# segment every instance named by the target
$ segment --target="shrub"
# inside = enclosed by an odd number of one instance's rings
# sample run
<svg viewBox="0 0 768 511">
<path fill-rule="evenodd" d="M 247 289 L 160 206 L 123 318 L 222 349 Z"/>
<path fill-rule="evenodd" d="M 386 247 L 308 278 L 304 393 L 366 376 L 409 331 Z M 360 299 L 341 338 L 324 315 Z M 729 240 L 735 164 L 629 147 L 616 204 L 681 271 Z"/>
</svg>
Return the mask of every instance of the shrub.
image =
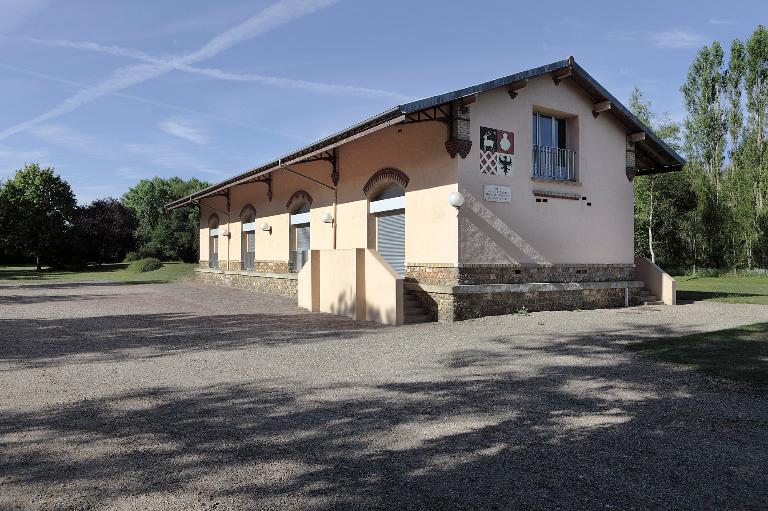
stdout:
<svg viewBox="0 0 768 511">
<path fill-rule="evenodd" d="M 134 251 L 129 251 L 126 255 L 124 259 L 124 262 L 128 262 L 128 263 L 136 261 L 140 259 L 140 257 L 139 253 Z"/>
<path fill-rule="evenodd" d="M 130 271 L 139 272 L 147 272 L 157 270 L 163 266 L 162 262 L 156 258 L 149 257 L 141 259 L 131 262 L 128 268 Z"/>
</svg>

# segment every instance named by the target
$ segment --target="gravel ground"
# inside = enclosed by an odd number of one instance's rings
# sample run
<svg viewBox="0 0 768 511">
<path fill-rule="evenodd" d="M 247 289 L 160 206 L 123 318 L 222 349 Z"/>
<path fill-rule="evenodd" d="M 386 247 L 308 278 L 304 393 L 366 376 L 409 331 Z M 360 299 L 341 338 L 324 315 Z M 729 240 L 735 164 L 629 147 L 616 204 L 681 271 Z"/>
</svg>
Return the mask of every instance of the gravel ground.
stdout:
<svg viewBox="0 0 768 511">
<path fill-rule="evenodd" d="M 768 306 L 699 303 L 670 307 L 547 313 L 391 328 L 301 311 L 288 299 L 194 284 L 136 285 L 69 283 L 0 287 L 0 509 L 311 509 L 765 509 L 768 503 L 768 399 L 762 390 L 719 380 L 637 356 L 621 345 L 642 338 L 682 334 L 768 321 Z"/>
</svg>

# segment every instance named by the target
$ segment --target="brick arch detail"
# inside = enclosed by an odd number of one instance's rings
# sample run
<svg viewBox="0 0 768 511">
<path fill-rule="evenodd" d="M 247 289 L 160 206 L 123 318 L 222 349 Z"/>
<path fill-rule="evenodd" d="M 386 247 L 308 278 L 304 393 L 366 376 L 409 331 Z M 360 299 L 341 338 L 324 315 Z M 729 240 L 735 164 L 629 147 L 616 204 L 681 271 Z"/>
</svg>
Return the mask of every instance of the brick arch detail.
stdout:
<svg viewBox="0 0 768 511">
<path fill-rule="evenodd" d="M 220 224 L 219 218 L 217 214 L 213 213 L 214 214 L 209 215 L 207 224 L 210 229 L 212 227 L 211 226 L 214 220 L 215 220 L 216 226 L 218 228 Z"/>
<path fill-rule="evenodd" d="M 242 220 L 246 213 L 251 212 L 256 216 L 256 211 L 252 204 L 248 203 L 242 208 L 238 217 Z"/>
<path fill-rule="evenodd" d="M 313 200 L 310 194 L 303 190 L 299 190 L 294 192 L 288 200 L 286 204 L 286 209 L 290 209 L 291 205 L 297 200 L 302 199 L 306 201 L 309 205 L 311 207 Z"/>
<path fill-rule="evenodd" d="M 392 168 L 386 168 L 378 171 L 367 181 L 363 188 L 363 191 L 366 196 L 369 196 L 371 192 L 378 188 L 381 183 L 395 183 L 399 185 L 404 189 L 407 188 L 409 181 L 409 177 L 400 170 Z"/>
</svg>

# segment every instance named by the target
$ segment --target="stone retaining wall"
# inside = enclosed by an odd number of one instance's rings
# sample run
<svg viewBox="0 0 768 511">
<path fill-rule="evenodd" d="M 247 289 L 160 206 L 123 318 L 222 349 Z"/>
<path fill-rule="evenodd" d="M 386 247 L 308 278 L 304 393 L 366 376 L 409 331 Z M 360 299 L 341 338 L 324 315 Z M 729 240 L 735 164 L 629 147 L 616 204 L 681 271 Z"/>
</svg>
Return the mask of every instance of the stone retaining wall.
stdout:
<svg viewBox="0 0 768 511">
<path fill-rule="evenodd" d="M 197 281 L 202 283 L 250 290 L 273 294 L 286 297 L 296 297 L 298 284 L 297 274 L 279 273 L 270 274 L 266 273 L 248 272 L 226 272 L 219 270 L 198 270 L 195 277 Z"/>
<path fill-rule="evenodd" d="M 464 264 L 456 265 L 421 263 L 407 263 L 405 279 L 425 284 L 447 285 L 502 284 L 517 284 L 537 282 L 563 283 L 568 282 L 591 282 L 626 281 L 634 279 L 634 264 L 558 264 L 546 265 L 524 264 Z"/>
</svg>

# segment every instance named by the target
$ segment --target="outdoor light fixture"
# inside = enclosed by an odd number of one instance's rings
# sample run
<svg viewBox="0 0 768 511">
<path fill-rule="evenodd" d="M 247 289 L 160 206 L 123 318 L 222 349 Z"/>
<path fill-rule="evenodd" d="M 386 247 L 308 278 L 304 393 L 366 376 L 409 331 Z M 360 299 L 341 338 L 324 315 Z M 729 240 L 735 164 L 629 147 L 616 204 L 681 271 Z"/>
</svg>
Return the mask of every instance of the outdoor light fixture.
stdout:
<svg viewBox="0 0 768 511">
<path fill-rule="evenodd" d="M 333 218 L 331 214 L 327 212 L 324 212 L 321 216 L 320 218 L 323 223 L 333 223 Z"/>
<path fill-rule="evenodd" d="M 456 191 L 450 194 L 448 198 L 449 204 L 457 209 L 459 209 L 463 205 L 464 201 L 464 196 L 460 192 Z"/>
<path fill-rule="evenodd" d="M 268 223 L 264 222 L 265 223 L 262 223 L 260 227 L 262 231 L 269 232 L 271 235 L 272 231 L 272 228 Z"/>
</svg>

